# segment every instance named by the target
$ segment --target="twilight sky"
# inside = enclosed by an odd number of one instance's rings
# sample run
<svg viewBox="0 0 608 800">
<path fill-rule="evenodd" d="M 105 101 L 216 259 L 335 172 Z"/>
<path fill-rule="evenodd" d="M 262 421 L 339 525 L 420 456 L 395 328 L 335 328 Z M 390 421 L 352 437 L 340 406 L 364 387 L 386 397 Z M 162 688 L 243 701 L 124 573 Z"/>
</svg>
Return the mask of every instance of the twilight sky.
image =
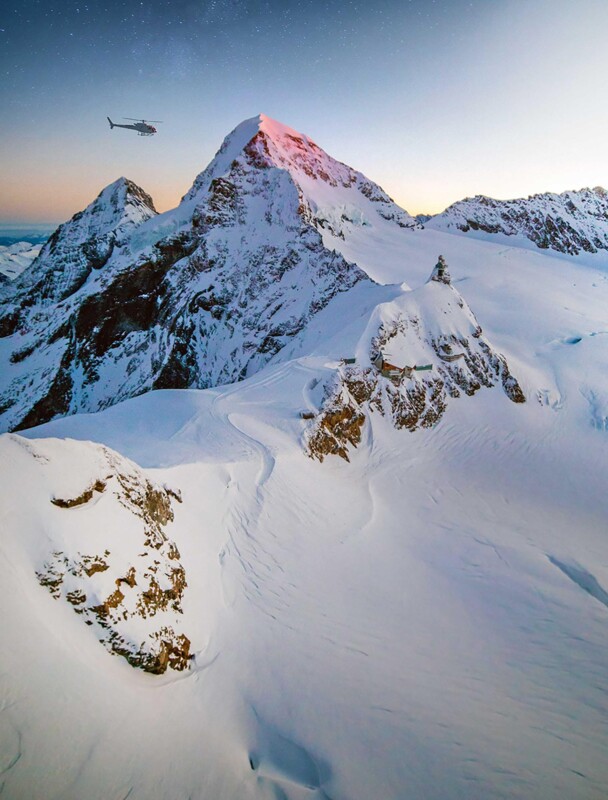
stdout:
<svg viewBox="0 0 608 800">
<path fill-rule="evenodd" d="M 61 222 L 88 204 L 105 185 L 125 174 L 152 195 L 160 211 L 174 206 L 214 155 L 225 135 L 242 120 L 262 112 L 309 135 L 330 154 L 367 174 L 411 213 L 436 212 L 462 197 L 481 193 L 502 198 L 608 184 L 608 99 L 606 93 L 608 0 L 227 0 L 22 0 L 6 0 L 0 23 L 0 222 Z M 143 138 L 128 130 L 109 130 L 106 115 L 118 122 L 123 115 L 164 120 L 156 137 Z"/>
</svg>

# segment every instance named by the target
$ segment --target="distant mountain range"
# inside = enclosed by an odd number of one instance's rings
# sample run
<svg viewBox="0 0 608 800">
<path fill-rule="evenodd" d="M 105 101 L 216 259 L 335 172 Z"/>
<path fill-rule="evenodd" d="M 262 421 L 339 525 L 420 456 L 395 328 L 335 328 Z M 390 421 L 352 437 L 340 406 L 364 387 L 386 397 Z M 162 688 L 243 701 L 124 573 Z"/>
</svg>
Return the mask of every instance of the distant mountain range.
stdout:
<svg viewBox="0 0 608 800">
<path fill-rule="evenodd" d="M 428 227 L 438 230 L 480 236 L 501 234 L 508 237 L 526 239 L 538 248 L 576 255 L 582 252 L 594 253 L 600 250 L 608 250 L 608 193 L 601 186 L 593 189 L 586 188 L 576 191 L 567 191 L 561 194 L 543 193 L 520 199 L 501 201 L 480 195 L 457 202 L 441 213 L 427 221 Z"/>
<path fill-rule="evenodd" d="M 0 285 L 5 285 L 14 280 L 26 269 L 39 254 L 42 247 L 42 243 L 32 243 L 28 241 L 5 239 L 4 241 L 0 240 Z"/>
</svg>

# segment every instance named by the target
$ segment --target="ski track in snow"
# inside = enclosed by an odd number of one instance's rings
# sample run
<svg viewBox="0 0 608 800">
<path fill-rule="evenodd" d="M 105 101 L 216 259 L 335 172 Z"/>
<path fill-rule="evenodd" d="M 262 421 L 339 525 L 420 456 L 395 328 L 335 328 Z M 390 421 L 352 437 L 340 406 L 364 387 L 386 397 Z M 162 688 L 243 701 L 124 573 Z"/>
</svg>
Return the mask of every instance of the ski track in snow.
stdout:
<svg viewBox="0 0 608 800">
<path fill-rule="evenodd" d="M 548 556 L 550 562 L 563 572 L 563 573 L 586 593 L 608 608 L 608 592 L 601 586 L 593 575 L 581 566 L 573 563 L 565 563 L 552 556 Z"/>
</svg>

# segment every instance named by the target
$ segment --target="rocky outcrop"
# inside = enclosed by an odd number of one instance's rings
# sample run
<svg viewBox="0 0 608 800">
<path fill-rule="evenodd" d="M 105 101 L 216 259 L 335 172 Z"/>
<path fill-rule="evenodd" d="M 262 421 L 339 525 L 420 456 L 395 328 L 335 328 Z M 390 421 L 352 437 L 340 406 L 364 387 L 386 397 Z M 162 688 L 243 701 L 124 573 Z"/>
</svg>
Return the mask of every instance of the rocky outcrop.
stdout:
<svg viewBox="0 0 608 800">
<path fill-rule="evenodd" d="M 480 195 L 457 202 L 441 213 L 431 218 L 424 226 L 440 230 L 474 235 L 495 234 L 525 237 L 537 247 L 574 255 L 584 252 L 592 253 L 608 249 L 608 193 L 601 186 L 593 189 L 586 188 L 579 191 L 569 191 L 559 194 L 543 193 L 520 199 L 501 201 Z"/>
<path fill-rule="evenodd" d="M 172 503 L 181 499 L 178 493 L 153 483 L 133 464 L 117 454 L 101 446 L 96 447 L 96 463 L 92 466 L 98 476 L 74 496 L 51 496 L 50 501 L 60 515 L 79 514 L 78 536 L 69 535 L 71 518 L 64 521 L 65 531 L 60 545 L 52 550 L 37 572 L 38 581 L 58 600 L 68 602 L 109 652 L 124 657 L 131 665 L 156 674 L 162 674 L 168 669 L 185 670 L 190 664 L 190 639 L 181 629 L 182 599 L 188 583 L 177 545 L 167 535 L 166 530 L 174 518 Z M 120 536 L 99 536 L 106 518 L 122 521 Z"/>
<path fill-rule="evenodd" d="M 511 373 L 504 357 L 496 352 L 484 337 L 480 326 L 461 296 L 451 285 L 446 261 L 441 257 L 426 285 L 376 309 L 359 346 L 355 365 L 342 365 L 326 389 L 324 402 L 306 434 L 307 449 L 310 456 L 321 461 L 328 455 L 337 455 L 349 461 L 349 451 L 360 444 L 364 425 L 370 414 L 378 414 L 388 418 L 396 429 L 414 430 L 433 427 L 442 417 L 451 401 L 463 395 L 471 396 L 484 387 L 501 386 L 508 398 L 517 403 L 525 402 L 525 397 L 517 381 Z"/>
</svg>

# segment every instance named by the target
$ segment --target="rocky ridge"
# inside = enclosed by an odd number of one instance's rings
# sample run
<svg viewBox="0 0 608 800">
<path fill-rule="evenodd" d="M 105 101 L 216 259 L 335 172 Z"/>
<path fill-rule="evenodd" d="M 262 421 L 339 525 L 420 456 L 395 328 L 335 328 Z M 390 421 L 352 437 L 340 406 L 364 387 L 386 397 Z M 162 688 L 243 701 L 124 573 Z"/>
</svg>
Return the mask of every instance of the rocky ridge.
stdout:
<svg viewBox="0 0 608 800">
<path fill-rule="evenodd" d="M 582 252 L 594 253 L 600 250 L 608 250 L 608 193 L 601 186 L 593 189 L 586 188 L 576 191 L 567 191 L 561 194 L 545 193 L 519 199 L 502 201 L 480 195 L 457 202 L 425 223 L 425 227 L 452 232 L 472 234 L 502 234 L 508 236 L 523 236 L 542 249 L 550 249 L 571 255 L 577 255 Z"/>
</svg>

